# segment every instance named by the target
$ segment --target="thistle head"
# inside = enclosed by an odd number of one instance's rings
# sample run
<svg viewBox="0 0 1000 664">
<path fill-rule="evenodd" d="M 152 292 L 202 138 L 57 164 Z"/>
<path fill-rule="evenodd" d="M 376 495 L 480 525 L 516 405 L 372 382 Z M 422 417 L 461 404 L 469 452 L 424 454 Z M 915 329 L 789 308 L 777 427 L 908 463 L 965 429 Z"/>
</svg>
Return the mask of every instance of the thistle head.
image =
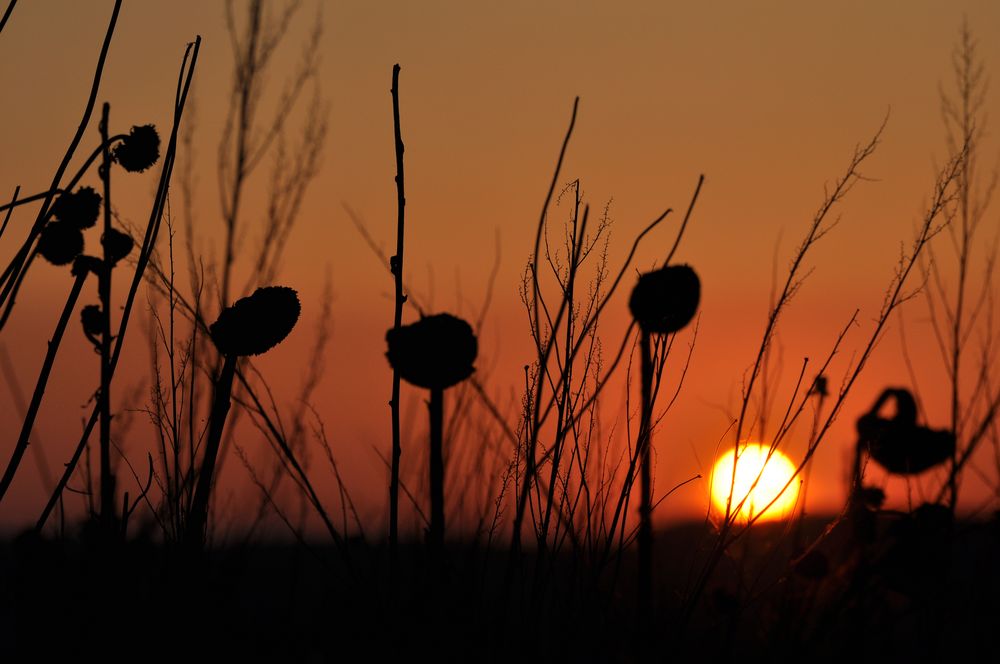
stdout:
<svg viewBox="0 0 1000 664">
<path fill-rule="evenodd" d="M 81 230 L 70 223 L 61 221 L 50 222 L 42 229 L 37 246 L 38 254 L 54 265 L 65 265 L 71 262 L 84 250 L 84 239 Z"/>
<path fill-rule="evenodd" d="M 414 385 L 429 389 L 443 389 L 454 385 L 469 377 L 474 371 L 473 364 L 477 355 L 477 340 L 470 325 L 465 321 L 449 314 L 438 314 L 422 318 L 412 324 L 389 330 L 386 335 L 388 347 L 387 357 L 393 368 L 398 371 L 401 378 Z"/>
<path fill-rule="evenodd" d="M 638 282 L 632 292 L 629 302 L 630 311 L 642 330 L 648 333 L 670 333 L 677 332 L 688 324 L 696 313 L 700 298 L 700 281 L 694 270 L 688 265 L 672 265 L 640 275 Z"/>
<path fill-rule="evenodd" d="M 138 126 L 133 126 L 128 134 L 114 149 L 111 157 L 129 172 L 141 172 L 155 164 L 159 157 L 160 138 L 153 124 Z"/>
<path fill-rule="evenodd" d="M 100 209 L 101 197 L 92 187 L 83 187 L 73 192 L 65 192 L 58 197 L 53 204 L 51 212 L 56 220 L 67 223 L 82 230 L 94 226 L 97 220 Z"/>
<path fill-rule="evenodd" d="M 258 288 L 253 294 L 237 301 L 222 311 L 215 323 L 210 326 L 211 337 L 222 354 L 228 356 L 243 356 L 263 354 L 281 342 L 293 329 L 300 315 L 301 307 L 295 290 L 281 286 Z"/>
<path fill-rule="evenodd" d="M 112 265 L 116 264 L 130 253 L 134 245 L 132 238 L 128 235 L 113 228 L 101 236 L 101 241 L 107 253 L 107 255 Z"/>
</svg>

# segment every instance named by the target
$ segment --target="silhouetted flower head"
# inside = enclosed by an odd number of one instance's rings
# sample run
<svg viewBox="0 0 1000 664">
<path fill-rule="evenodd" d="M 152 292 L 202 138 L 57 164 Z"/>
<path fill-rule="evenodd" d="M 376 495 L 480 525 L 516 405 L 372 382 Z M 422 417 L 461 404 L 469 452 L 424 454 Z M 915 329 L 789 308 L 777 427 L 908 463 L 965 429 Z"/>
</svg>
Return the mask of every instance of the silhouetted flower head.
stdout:
<svg viewBox="0 0 1000 664">
<path fill-rule="evenodd" d="M 689 265 L 673 265 L 642 274 L 632 292 L 629 302 L 629 308 L 634 318 L 645 332 L 658 333 L 671 333 L 680 330 L 690 322 L 696 312 L 700 298 L 700 282 L 694 270 Z"/>
<path fill-rule="evenodd" d="M 916 403 L 910 391 L 900 388 L 890 388 L 883 391 L 870 411 L 858 419 L 856 426 L 858 433 L 858 446 L 869 453 L 872 459 L 890 473 L 899 474 L 917 474 L 943 462 L 951 457 L 955 448 L 955 436 L 949 431 L 932 429 L 916 424 L 917 414 Z M 879 412 L 890 399 L 895 400 L 896 412 L 891 418 L 882 417 Z"/>
<path fill-rule="evenodd" d="M 64 265 L 69 263 L 84 250 L 84 240 L 82 232 L 75 226 L 67 222 L 55 221 L 47 224 L 42 230 L 38 243 L 38 251 L 46 260 L 55 265 Z"/>
<path fill-rule="evenodd" d="M 443 389 L 454 385 L 470 376 L 474 370 L 473 364 L 476 358 L 478 349 L 476 338 L 470 325 L 465 321 L 449 314 L 438 314 L 422 318 L 412 324 L 389 330 L 386 335 L 388 346 L 387 356 L 390 363 L 399 373 L 401 378 L 414 385 L 430 389 Z"/>
<path fill-rule="evenodd" d="M 159 157 L 160 139 L 153 124 L 132 127 L 128 136 L 123 139 L 114 149 L 112 155 L 114 160 L 118 162 L 122 167 L 131 172 L 141 172 L 155 164 Z"/>
<path fill-rule="evenodd" d="M 278 344 L 290 333 L 299 318 L 301 307 L 295 290 L 281 286 L 258 288 L 252 295 L 238 300 L 231 306 L 222 311 L 217 321 L 210 326 L 210 335 L 223 355 L 245 356 L 262 354 Z"/>
<path fill-rule="evenodd" d="M 101 241 L 107 252 L 112 265 L 117 263 L 131 252 L 134 244 L 132 238 L 126 234 L 112 228 L 106 233 L 102 235 Z"/>
<path fill-rule="evenodd" d="M 95 225 L 100 209 L 101 197 L 92 187 L 83 187 L 74 192 L 65 192 L 56 199 L 52 207 L 52 214 L 55 219 L 72 225 L 80 229 L 90 228 Z"/>
</svg>

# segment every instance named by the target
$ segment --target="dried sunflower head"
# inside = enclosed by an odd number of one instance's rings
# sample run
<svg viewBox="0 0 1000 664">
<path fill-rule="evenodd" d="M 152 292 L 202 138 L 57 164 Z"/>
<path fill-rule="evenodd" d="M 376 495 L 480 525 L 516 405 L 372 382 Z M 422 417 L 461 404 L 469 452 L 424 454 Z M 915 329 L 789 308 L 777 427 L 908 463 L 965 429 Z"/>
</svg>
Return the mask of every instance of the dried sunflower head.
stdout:
<svg viewBox="0 0 1000 664">
<path fill-rule="evenodd" d="M 388 345 L 387 357 L 391 365 L 398 371 L 401 378 L 414 385 L 430 389 L 444 389 L 460 382 L 472 374 L 478 348 L 476 338 L 470 325 L 465 321 L 449 314 L 438 314 L 422 318 L 413 324 L 388 330 L 386 337 Z"/>
<path fill-rule="evenodd" d="M 252 295 L 238 300 L 222 311 L 215 323 L 210 326 L 211 337 L 223 355 L 245 356 L 262 354 L 281 342 L 293 329 L 300 315 L 301 307 L 295 290 L 281 286 L 258 288 Z"/>
<path fill-rule="evenodd" d="M 632 292 L 629 302 L 630 311 L 643 330 L 652 333 L 671 333 L 680 330 L 690 322 L 697 310 L 700 298 L 700 282 L 694 270 L 688 265 L 673 265 L 642 274 Z"/>
<path fill-rule="evenodd" d="M 141 172 L 155 164 L 159 157 L 160 138 L 153 124 L 132 127 L 128 136 L 124 138 L 113 150 L 112 156 L 122 167 L 131 172 Z"/>
<path fill-rule="evenodd" d="M 101 197 L 92 187 L 83 187 L 74 192 L 65 192 L 56 199 L 52 207 L 52 214 L 55 219 L 69 224 L 80 229 L 85 229 L 94 226 L 97 220 L 100 209 Z"/>
<path fill-rule="evenodd" d="M 70 263 L 84 250 L 84 240 L 82 232 L 72 224 L 60 221 L 50 222 L 42 229 L 37 247 L 40 254 L 48 261 L 54 265 L 64 265 Z"/>
</svg>

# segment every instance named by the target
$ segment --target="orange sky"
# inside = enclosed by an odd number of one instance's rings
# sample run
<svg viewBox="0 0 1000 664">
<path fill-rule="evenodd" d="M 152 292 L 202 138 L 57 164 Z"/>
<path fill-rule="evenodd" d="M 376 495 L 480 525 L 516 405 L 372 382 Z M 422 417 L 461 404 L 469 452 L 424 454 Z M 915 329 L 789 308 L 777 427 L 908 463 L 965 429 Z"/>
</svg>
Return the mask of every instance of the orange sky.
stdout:
<svg viewBox="0 0 1000 664">
<path fill-rule="evenodd" d="M 870 137 L 891 108 L 885 139 L 864 173 L 878 181 L 860 184 L 841 209 L 842 222 L 810 255 L 811 276 L 781 323 L 780 347 L 784 361 L 778 404 L 803 356 L 819 359 L 856 307 L 862 324 L 848 339 L 842 362 L 866 339 L 898 257 L 929 195 L 934 166 L 945 158 L 938 89 L 950 80 L 950 55 L 963 16 L 967 16 L 988 73 L 1000 71 L 1000 43 L 991 38 L 1000 21 L 1000 5 L 989 0 L 948 2 L 726 3 L 626 2 L 323 2 L 322 87 L 331 107 L 323 168 L 307 196 L 280 281 L 301 291 L 304 324 L 260 365 L 282 395 L 293 396 L 327 273 L 334 289 L 333 328 L 324 380 L 315 399 L 361 513 L 380 520 L 385 512 L 385 471 L 372 446 L 388 451 L 389 372 L 382 339 L 391 322 L 391 279 L 353 228 L 341 204 L 355 208 L 390 254 L 395 226 L 390 81 L 392 63 L 400 62 L 407 187 L 407 281 L 423 303 L 472 317 L 479 308 L 499 238 L 501 260 L 491 312 L 481 336 L 482 366 L 493 366 L 491 388 L 515 406 L 521 366 L 530 360 L 530 339 L 516 289 L 574 96 L 581 96 L 579 118 L 561 179 L 579 178 L 596 210 L 612 199 L 611 265 L 619 264 L 635 234 L 668 206 L 683 211 L 700 172 L 707 176 L 699 204 L 677 260 L 694 265 L 703 281 L 701 328 L 686 387 L 656 436 L 658 488 L 670 486 L 708 468 L 738 402 L 740 382 L 760 341 L 775 262 L 780 276 L 823 195 L 823 184 L 840 174 L 855 144 Z M 77 125 L 112 2 L 20 2 L 0 39 L 0 80 L 5 118 L 0 127 L 0 188 L 42 190 Z M 200 34 L 204 42 L 196 78 L 197 155 L 198 193 L 198 240 L 208 251 L 221 238 L 214 156 L 232 67 L 221 2 L 125 2 L 99 98 L 111 101 L 113 123 L 120 127 L 150 122 L 166 128 L 183 44 Z M 886 384 L 908 384 L 894 324 L 817 457 L 815 509 L 833 509 L 842 502 L 855 418 Z M 29 393 L 70 280 L 65 270 L 45 265 L 32 271 L 11 322 L 1 336 L 23 388 Z M 75 338 L 63 348 L 37 430 L 50 466 L 59 468 L 75 438 L 98 366 L 82 339 Z M 931 426 L 944 427 L 948 411 L 933 388 L 944 381 L 922 300 L 904 308 L 921 386 Z M 0 510 L 0 524 L 33 521 L 43 501 L 41 483 L 29 459 Z M 116 189 L 116 204 L 124 218 L 142 221 L 156 178 L 148 174 Z M 656 513 L 663 520 L 701 514 L 707 505 L 707 485 L 695 482 L 672 496 Z M 119 396 L 138 384 L 149 361 L 142 329 L 136 326 L 126 347 L 134 369 L 119 377 Z M 635 264 L 649 267 L 671 244 L 679 215 L 648 238 Z M 5 462 L 19 425 L 7 389 L 0 389 L 0 451 Z M 628 319 L 624 301 L 611 305 L 603 325 L 607 346 L 616 348 Z M 229 504 L 253 492 L 241 467 L 230 464 L 225 485 Z M 267 92 L 280 91 L 282 67 L 294 63 L 299 46 L 287 43 Z M 989 497 L 984 483 L 969 478 L 965 504 L 971 511 Z M 248 198 L 248 210 L 263 206 L 263 167 Z M 307 6 L 292 29 L 294 40 L 303 39 L 314 11 Z M 126 446 L 144 456 L 140 413 Z M 412 458 L 404 469 L 415 485 L 423 473 Z M 34 218 L 24 211 L 12 221 L 14 235 Z M 324 496 L 335 503 L 333 486 L 317 471 Z M 988 112 L 1000 107 L 996 85 L 985 101 Z M 620 389 L 608 397 L 609 419 L 622 398 Z M 997 142 L 989 138 L 982 158 L 997 154 Z M 892 484 L 890 494 L 905 501 L 905 486 Z M 84 145 L 96 145 L 96 117 Z M 12 246 L 5 238 L 0 255 L 5 264 Z"/>
</svg>

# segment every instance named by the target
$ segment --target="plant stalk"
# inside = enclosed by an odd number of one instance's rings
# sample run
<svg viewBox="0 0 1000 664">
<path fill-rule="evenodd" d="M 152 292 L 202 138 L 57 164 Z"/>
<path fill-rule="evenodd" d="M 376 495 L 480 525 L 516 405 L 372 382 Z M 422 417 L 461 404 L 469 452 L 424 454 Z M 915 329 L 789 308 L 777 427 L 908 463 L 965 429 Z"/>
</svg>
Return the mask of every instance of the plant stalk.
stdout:
<svg viewBox="0 0 1000 664">
<path fill-rule="evenodd" d="M 443 546 L 445 524 L 444 507 L 444 473 L 443 450 L 443 388 L 431 388 L 430 393 L 429 409 L 430 423 L 430 475 L 431 515 L 428 539 L 431 550 L 436 554 L 442 552 Z"/>
<path fill-rule="evenodd" d="M 652 606 L 652 550 L 653 542 L 651 517 L 652 513 L 651 440 L 652 406 L 652 385 L 654 371 L 651 344 L 651 334 L 647 331 L 642 329 L 640 339 L 641 367 L 641 419 L 638 443 L 638 452 L 640 457 L 641 491 L 639 514 L 640 520 L 638 535 L 638 601 L 639 617 L 648 616 Z"/>
<path fill-rule="evenodd" d="M 402 309 L 407 297 L 403 294 L 403 276 L 405 197 L 403 156 L 404 148 L 401 133 L 398 92 L 399 63 L 393 66 L 391 91 L 393 106 L 396 171 L 395 181 L 397 194 L 397 233 L 396 252 L 390 261 L 390 270 L 393 275 L 395 288 L 393 329 L 398 330 L 402 324 Z M 389 500 L 390 504 L 389 531 L 390 563 L 390 578 L 392 587 L 396 586 L 395 582 L 398 563 L 398 526 L 399 472 L 401 453 L 400 410 L 399 412 L 400 389 L 400 375 L 394 367 L 392 381 L 392 394 L 390 402 L 392 447 L 390 470 Z"/>
<path fill-rule="evenodd" d="M 231 392 L 237 364 L 237 357 L 233 355 L 226 355 L 215 388 L 208 433 L 205 443 L 205 449 L 202 463 L 186 529 L 186 543 L 193 548 L 201 549 L 204 545 L 210 494 L 214 472 L 226 419 L 231 405 Z"/>
</svg>

